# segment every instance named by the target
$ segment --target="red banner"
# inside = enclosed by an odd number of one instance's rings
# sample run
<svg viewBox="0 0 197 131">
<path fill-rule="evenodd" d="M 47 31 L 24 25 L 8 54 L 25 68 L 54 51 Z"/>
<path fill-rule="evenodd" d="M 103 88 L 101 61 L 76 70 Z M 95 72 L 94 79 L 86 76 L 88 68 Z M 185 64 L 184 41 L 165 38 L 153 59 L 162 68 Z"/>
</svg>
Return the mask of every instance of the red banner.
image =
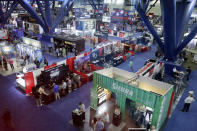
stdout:
<svg viewBox="0 0 197 131">
<path fill-rule="evenodd" d="M 45 65 L 44 70 L 46 70 L 56 66 L 58 64 L 56 63 L 51 64 L 53 65 L 46 66 Z"/>
<path fill-rule="evenodd" d="M 35 86 L 33 74 L 33 72 L 29 72 L 25 74 L 24 73 L 25 80 L 25 84 L 26 94 L 30 94 L 32 92 L 32 88 L 36 87 Z"/>
<path fill-rule="evenodd" d="M 172 94 L 169 107 L 167 116 L 169 119 L 169 117 L 171 110 L 172 105 L 174 96 L 174 92 L 172 92 Z"/>
</svg>

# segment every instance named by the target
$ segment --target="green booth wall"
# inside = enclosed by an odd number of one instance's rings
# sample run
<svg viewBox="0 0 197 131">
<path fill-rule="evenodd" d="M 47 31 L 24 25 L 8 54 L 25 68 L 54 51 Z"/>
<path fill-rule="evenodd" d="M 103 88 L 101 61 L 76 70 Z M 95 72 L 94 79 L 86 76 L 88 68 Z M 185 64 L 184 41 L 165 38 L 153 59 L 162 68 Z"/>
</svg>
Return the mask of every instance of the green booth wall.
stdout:
<svg viewBox="0 0 197 131">
<path fill-rule="evenodd" d="M 94 72 L 93 75 L 93 88 L 91 88 L 90 103 L 91 108 L 97 110 L 98 106 L 98 101 L 97 86 L 101 86 L 101 87 L 106 89 L 116 94 L 117 104 L 120 108 L 122 116 L 122 121 L 124 120 L 125 114 L 125 109 L 126 99 L 129 99 L 138 103 L 149 107 L 153 109 L 153 115 L 151 125 L 153 125 L 159 129 L 160 129 L 167 117 L 168 110 L 172 93 L 173 89 L 174 88 L 170 88 L 170 89 L 164 96 L 157 94 L 153 92 L 149 92 L 141 89 L 134 86 L 129 85 L 125 83 L 119 81 L 109 77 L 107 77 L 98 73 Z"/>
</svg>

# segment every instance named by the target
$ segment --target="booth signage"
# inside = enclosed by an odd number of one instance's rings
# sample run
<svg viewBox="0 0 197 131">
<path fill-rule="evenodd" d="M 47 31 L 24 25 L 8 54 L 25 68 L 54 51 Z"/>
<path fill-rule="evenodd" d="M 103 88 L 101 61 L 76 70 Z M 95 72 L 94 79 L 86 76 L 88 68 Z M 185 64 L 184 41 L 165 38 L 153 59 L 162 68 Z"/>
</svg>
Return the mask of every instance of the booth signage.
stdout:
<svg viewBox="0 0 197 131">
<path fill-rule="evenodd" d="M 131 96 L 132 98 L 133 94 L 133 91 L 118 85 L 119 84 L 113 83 L 112 85 L 112 89 L 117 90 L 115 91 L 120 92 L 126 95 L 127 96 Z"/>
<path fill-rule="evenodd" d="M 52 70 L 50 76 L 52 78 L 58 76 L 60 72 L 59 69 L 55 69 L 57 70 Z"/>
<path fill-rule="evenodd" d="M 72 45 L 72 43 L 67 41 L 65 41 L 65 44 Z"/>
</svg>

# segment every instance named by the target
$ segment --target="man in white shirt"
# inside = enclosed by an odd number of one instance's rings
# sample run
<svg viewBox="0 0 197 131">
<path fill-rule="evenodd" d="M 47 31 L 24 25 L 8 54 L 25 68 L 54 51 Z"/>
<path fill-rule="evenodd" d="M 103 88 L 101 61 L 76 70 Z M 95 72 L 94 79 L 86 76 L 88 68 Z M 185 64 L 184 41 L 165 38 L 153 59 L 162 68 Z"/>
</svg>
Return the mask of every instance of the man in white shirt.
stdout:
<svg viewBox="0 0 197 131">
<path fill-rule="evenodd" d="M 67 84 L 63 79 L 62 85 L 62 89 L 66 89 L 67 88 Z"/>
<path fill-rule="evenodd" d="M 63 80 L 62 82 L 62 86 L 61 86 L 63 90 L 62 94 L 63 93 L 64 96 L 66 92 L 67 85 L 66 81 Z"/>
<path fill-rule="evenodd" d="M 195 101 L 195 100 L 192 95 L 193 94 L 188 94 L 187 98 L 183 101 L 185 102 L 183 109 L 180 111 L 184 112 L 188 112 L 190 107 L 190 104 Z"/>
<path fill-rule="evenodd" d="M 85 106 L 81 101 L 79 104 L 79 111 L 81 112 L 85 112 Z"/>
<path fill-rule="evenodd" d="M 110 122 L 109 118 L 109 114 L 106 112 L 104 112 L 103 119 L 103 120 L 105 123 L 109 123 Z"/>
</svg>

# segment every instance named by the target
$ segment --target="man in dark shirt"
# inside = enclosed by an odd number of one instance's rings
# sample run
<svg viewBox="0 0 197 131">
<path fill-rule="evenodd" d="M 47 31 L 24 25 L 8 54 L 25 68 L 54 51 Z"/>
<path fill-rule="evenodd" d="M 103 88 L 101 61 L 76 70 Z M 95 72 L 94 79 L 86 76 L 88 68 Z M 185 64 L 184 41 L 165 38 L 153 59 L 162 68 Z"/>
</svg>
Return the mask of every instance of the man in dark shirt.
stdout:
<svg viewBox="0 0 197 131">
<path fill-rule="evenodd" d="M 8 108 L 5 108 L 4 112 L 2 116 L 3 123 L 5 124 L 6 128 L 9 128 L 14 129 L 14 127 L 13 122 L 11 118 L 11 114 Z"/>
<path fill-rule="evenodd" d="M 191 73 L 191 68 L 189 66 L 187 69 L 186 67 L 187 75 L 187 81 L 189 81 L 189 77 Z"/>
<path fill-rule="evenodd" d="M 44 58 L 44 64 L 48 66 L 48 62 L 45 56 Z"/>
</svg>

